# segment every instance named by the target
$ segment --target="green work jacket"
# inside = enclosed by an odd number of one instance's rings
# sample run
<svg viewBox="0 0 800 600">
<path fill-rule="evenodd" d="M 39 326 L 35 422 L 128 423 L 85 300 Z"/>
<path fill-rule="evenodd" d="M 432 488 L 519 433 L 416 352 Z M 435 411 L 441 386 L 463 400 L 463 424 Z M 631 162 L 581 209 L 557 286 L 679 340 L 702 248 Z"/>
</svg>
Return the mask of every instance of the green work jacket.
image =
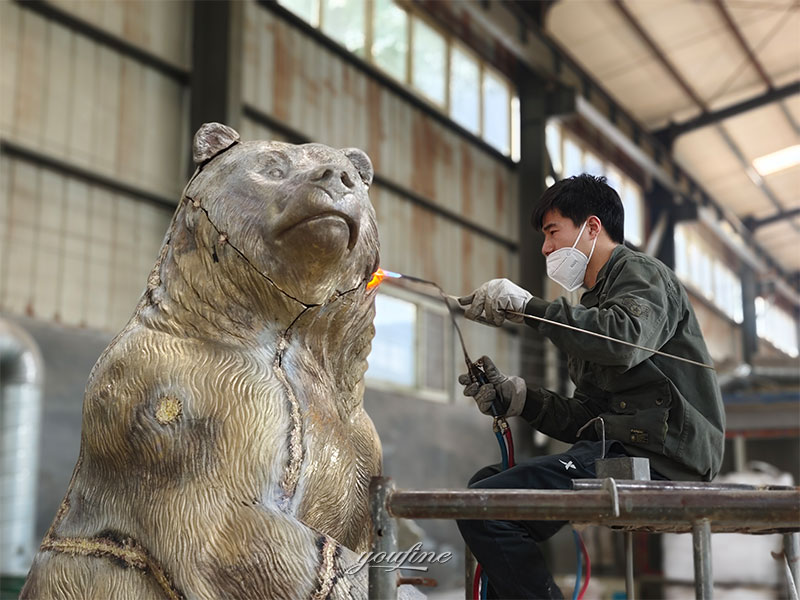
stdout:
<svg viewBox="0 0 800 600">
<path fill-rule="evenodd" d="M 620 441 L 631 455 L 649 458 L 652 468 L 670 479 L 711 481 L 719 471 L 723 457 L 725 415 L 715 371 L 583 333 L 532 320 L 527 321 L 567 354 L 569 375 L 577 387 L 572 399 L 546 389 L 529 387 L 523 415 L 533 427 L 552 437 L 570 443 L 577 441 L 579 429 L 596 415 L 604 418 L 606 438 Z M 711 359 L 686 292 L 672 270 L 656 259 L 619 244 L 599 272 L 595 285 L 582 295 L 580 305 L 572 306 L 563 298 L 550 302 L 534 297 L 525 307 L 527 313 L 710 365 Z M 600 422 L 582 433 L 581 438 L 600 439 Z"/>
</svg>

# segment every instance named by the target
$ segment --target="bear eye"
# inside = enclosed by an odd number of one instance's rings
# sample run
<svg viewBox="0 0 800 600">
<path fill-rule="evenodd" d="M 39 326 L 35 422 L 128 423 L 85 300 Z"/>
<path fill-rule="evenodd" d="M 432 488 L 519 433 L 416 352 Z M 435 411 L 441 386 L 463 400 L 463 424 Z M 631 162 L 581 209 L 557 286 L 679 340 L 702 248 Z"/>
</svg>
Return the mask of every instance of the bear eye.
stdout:
<svg viewBox="0 0 800 600">
<path fill-rule="evenodd" d="M 269 169 L 267 173 L 271 178 L 278 179 L 283 178 L 284 174 L 283 170 L 282 169 L 277 167 L 272 167 L 274 168 Z"/>
</svg>

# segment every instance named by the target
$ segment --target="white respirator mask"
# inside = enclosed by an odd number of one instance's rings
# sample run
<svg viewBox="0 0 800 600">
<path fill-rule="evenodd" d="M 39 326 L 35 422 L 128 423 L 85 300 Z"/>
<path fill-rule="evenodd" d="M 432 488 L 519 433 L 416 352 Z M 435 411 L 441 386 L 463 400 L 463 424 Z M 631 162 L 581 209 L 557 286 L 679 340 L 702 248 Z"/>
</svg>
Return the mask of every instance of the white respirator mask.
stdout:
<svg viewBox="0 0 800 600">
<path fill-rule="evenodd" d="M 569 292 L 576 290 L 582 285 L 588 264 L 595 248 L 597 236 L 593 241 L 590 253 L 588 257 L 581 251 L 575 248 L 582 235 L 588 223 L 588 219 L 583 225 L 572 247 L 558 249 L 549 254 L 546 259 L 547 274 L 549 278 L 559 284 Z"/>
</svg>

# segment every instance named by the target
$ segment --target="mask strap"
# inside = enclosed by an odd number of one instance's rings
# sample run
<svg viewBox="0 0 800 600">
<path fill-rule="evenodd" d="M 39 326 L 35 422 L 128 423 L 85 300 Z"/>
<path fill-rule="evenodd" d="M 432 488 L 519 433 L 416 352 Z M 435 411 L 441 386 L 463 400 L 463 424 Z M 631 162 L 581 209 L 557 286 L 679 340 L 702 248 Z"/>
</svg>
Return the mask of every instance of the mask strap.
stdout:
<svg viewBox="0 0 800 600">
<path fill-rule="evenodd" d="M 588 222 L 588 220 L 583 224 L 578 236 L 572 246 L 573 250 L 575 248 L 581 237 L 585 229 Z"/>
<path fill-rule="evenodd" d="M 587 265 L 589 261 L 590 262 L 594 251 L 597 239 L 597 237 L 595 237 L 595 238 L 593 241 L 589 256 L 587 261 Z"/>
</svg>

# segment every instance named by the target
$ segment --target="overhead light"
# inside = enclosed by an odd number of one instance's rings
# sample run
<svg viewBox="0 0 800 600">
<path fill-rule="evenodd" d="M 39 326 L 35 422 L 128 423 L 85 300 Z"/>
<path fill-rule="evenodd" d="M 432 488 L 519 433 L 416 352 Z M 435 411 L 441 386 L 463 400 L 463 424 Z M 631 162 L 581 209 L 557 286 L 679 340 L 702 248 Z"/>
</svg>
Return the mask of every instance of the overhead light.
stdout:
<svg viewBox="0 0 800 600">
<path fill-rule="evenodd" d="M 780 150 L 753 160 L 753 166 L 762 177 L 794 166 L 800 164 L 800 144 L 784 148 Z"/>
</svg>

